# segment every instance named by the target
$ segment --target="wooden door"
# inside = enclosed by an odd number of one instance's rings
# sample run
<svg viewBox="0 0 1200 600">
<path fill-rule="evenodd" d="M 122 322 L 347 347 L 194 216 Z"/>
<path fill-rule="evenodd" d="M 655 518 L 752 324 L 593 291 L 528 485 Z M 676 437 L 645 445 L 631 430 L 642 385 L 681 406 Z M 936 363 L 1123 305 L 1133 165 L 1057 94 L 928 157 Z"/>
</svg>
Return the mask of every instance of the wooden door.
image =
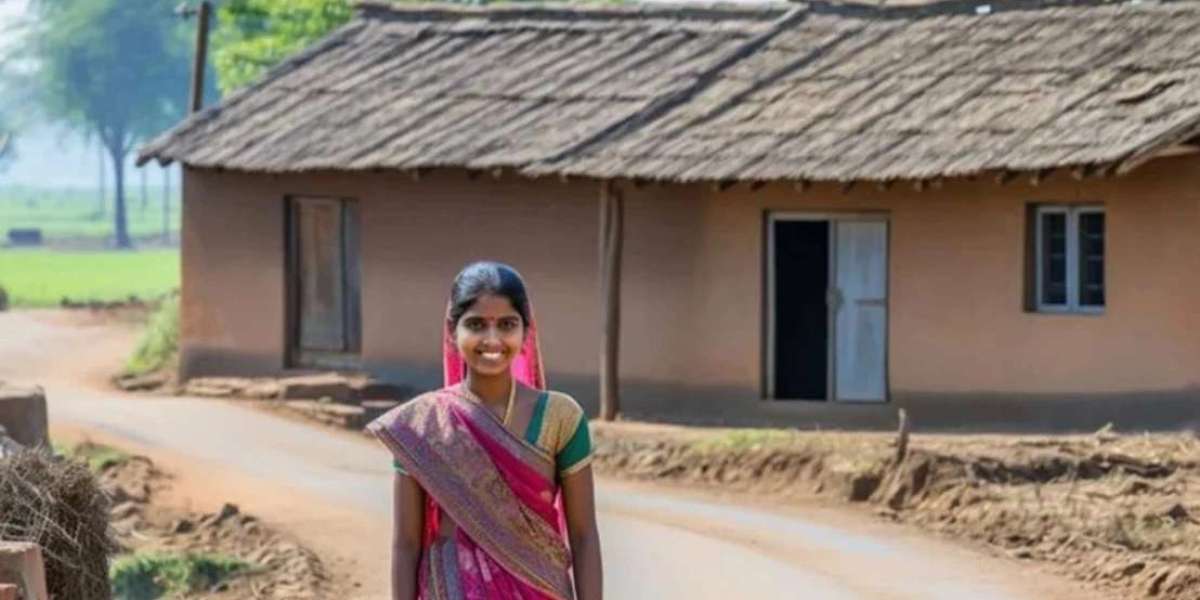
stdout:
<svg viewBox="0 0 1200 600">
<path fill-rule="evenodd" d="M 291 234 L 293 309 L 294 318 L 293 331 L 295 362 L 302 366 L 316 362 L 308 358 L 358 352 L 359 331 L 359 277 L 357 228 L 358 221 L 354 203 L 340 199 L 318 198 L 294 198 L 291 203 Z"/>
</svg>

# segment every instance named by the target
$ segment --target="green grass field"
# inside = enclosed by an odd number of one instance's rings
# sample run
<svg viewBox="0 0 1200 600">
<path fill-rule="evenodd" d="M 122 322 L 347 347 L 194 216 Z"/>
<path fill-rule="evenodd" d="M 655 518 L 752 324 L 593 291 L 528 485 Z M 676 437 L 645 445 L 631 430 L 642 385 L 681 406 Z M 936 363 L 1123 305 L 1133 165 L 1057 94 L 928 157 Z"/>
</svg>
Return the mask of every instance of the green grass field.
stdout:
<svg viewBox="0 0 1200 600">
<path fill-rule="evenodd" d="M 64 297 L 77 301 L 110 301 L 126 299 L 132 294 L 142 299 L 156 298 L 179 286 L 179 250 L 69 252 L 43 249 L 0 249 L 0 284 L 8 293 L 10 305 L 14 307 L 56 307 Z"/>
<path fill-rule="evenodd" d="M 0 286 L 6 290 L 12 307 L 45 307 L 58 305 L 64 297 L 78 302 L 123 300 L 133 295 L 145 300 L 158 297 L 179 286 L 179 253 L 176 248 L 161 248 L 162 220 L 162 187 L 148 187 L 147 201 L 143 207 L 140 187 L 132 184 L 127 190 L 127 213 L 130 236 L 147 241 L 145 250 L 129 251 L 105 250 L 111 243 L 114 228 L 111 196 L 101 212 L 98 190 L 0 185 L 0 244 L 7 242 L 7 230 L 17 228 L 40 228 L 45 245 L 39 248 L 0 248 Z M 173 240 L 178 240 L 179 220 L 178 189 L 172 191 L 168 228 Z"/>
<path fill-rule="evenodd" d="M 77 240 L 81 238 L 111 239 L 114 227 L 112 191 L 101 213 L 97 190 L 42 188 L 10 185 L 0 187 L 0 238 L 6 239 L 7 231 L 14 228 L 40 228 L 47 243 L 52 244 L 57 240 Z M 145 204 L 142 200 L 140 187 L 134 186 L 126 190 L 127 223 L 131 236 L 138 238 L 161 236 L 163 228 L 163 196 L 161 187 L 149 187 Z M 180 222 L 178 192 L 172 189 L 168 218 L 168 229 L 176 240 Z"/>
</svg>

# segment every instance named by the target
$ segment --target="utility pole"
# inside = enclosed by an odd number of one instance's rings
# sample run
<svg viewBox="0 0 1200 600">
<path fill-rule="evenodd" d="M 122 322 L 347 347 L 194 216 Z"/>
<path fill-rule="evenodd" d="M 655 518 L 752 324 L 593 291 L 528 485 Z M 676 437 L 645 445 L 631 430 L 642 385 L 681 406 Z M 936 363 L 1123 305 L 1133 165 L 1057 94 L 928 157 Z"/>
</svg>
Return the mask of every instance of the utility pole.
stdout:
<svg viewBox="0 0 1200 600">
<path fill-rule="evenodd" d="M 192 70 L 189 109 L 189 114 L 194 114 L 202 108 L 203 104 L 205 69 L 207 61 L 208 40 L 213 2 L 209 0 L 201 0 L 197 8 L 191 8 L 184 3 L 177 6 L 176 13 L 184 18 L 197 17 L 197 25 Z M 170 171 L 164 166 L 163 171 L 164 182 L 163 203 L 163 237 L 166 242 L 170 242 Z"/>
<path fill-rule="evenodd" d="M 197 16 L 198 20 L 196 33 L 192 72 L 191 89 L 189 109 L 192 114 L 199 111 L 203 103 L 204 79 L 209 32 L 212 8 L 212 3 L 208 0 L 202 0 L 197 8 L 192 8 L 183 3 L 176 8 L 176 13 L 184 18 Z"/>
</svg>

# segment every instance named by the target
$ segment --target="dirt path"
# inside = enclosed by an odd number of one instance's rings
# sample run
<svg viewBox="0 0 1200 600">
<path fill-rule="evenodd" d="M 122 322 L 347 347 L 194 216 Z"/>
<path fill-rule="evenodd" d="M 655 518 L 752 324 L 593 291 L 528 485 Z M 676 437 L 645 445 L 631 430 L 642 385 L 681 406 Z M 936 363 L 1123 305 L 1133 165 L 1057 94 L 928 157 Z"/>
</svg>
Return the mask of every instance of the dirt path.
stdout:
<svg viewBox="0 0 1200 600">
<path fill-rule="evenodd" d="M 185 398 L 122 395 L 103 387 L 101 383 L 130 345 L 133 331 L 115 324 L 81 324 L 78 318 L 56 314 L 0 313 L 0 379 L 44 384 L 50 399 L 51 417 L 56 435 L 87 436 L 146 454 L 177 477 L 178 500 L 204 510 L 229 500 L 302 540 L 323 556 L 330 568 L 358 582 L 361 598 L 386 598 L 390 513 L 388 458 L 383 450 L 361 436 L 308 426 L 232 403 Z M 609 598 L 721 598 L 934 599 L 1103 598 L 1097 594 L 1016 561 L 996 558 L 855 513 L 807 504 L 791 507 L 757 505 L 747 499 L 661 489 L 602 480 L 597 491 L 606 563 L 606 583 Z"/>
</svg>

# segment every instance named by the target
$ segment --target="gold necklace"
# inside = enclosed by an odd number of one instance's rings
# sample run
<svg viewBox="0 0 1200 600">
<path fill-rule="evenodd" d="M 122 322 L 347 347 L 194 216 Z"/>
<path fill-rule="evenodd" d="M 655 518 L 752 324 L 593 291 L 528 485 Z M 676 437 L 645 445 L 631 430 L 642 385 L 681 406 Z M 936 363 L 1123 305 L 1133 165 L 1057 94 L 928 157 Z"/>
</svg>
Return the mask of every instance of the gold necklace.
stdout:
<svg viewBox="0 0 1200 600">
<path fill-rule="evenodd" d="M 502 423 L 506 426 L 510 424 L 514 407 L 517 388 L 517 382 L 515 378 L 512 378 L 508 397 L 502 419 Z M 491 414 L 496 415 L 485 401 L 471 390 L 466 379 L 460 384 L 460 388 L 464 391 L 468 398 L 480 404 Z"/>
</svg>

